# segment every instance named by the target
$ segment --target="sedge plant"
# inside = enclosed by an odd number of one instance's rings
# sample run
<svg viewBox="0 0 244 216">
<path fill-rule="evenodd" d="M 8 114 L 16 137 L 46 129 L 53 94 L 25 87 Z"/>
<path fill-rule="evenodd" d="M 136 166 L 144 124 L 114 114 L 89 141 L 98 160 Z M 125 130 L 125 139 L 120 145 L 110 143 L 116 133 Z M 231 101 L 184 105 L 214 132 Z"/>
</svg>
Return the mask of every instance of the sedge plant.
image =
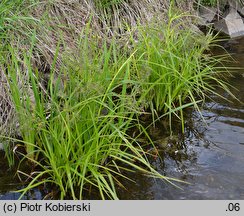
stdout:
<svg viewBox="0 0 244 216">
<path fill-rule="evenodd" d="M 184 124 L 183 107 L 193 106 L 200 112 L 200 106 L 209 93 L 215 94 L 215 87 L 219 84 L 225 91 L 229 91 L 228 85 L 221 79 L 221 74 L 228 70 L 219 64 L 220 59 L 214 57 L 208 52 L 211 45 L 215 42 L 215 38 L 210 30 L 206 35 L 192 27 L 192 28 L 187 27 L 184 20 L 187 14 L 176 14 L 169 10 L 168 17 L 168 22 L 164 24 L 156 24 L 141 28 L 139 39 L 134 46 L 138 49 L 135 59 L 135 70 L 138 78 L 138 82 L 141 87 L 141 95 L 138 103 L 145 104 L 145 107 L 150 109 L 152 114 L 157 112 L 159 116 L 168 112 L 170 131 L 171 129 L 172 114 L 181 120 L 183 132 L 184 130 Z"/>
<path fill-rule="evenodd" d="M 162 175 L 153 168 L 147 158 L 148 154 L 140 145 L 135 138 L 129 135 L 128 131 L 133 127 L 142 127 L 135 116 L 140 114 L 140 109 L 136 107 L 136 103 L 132 106 L 135 96 L 127 93 L 126 89 L 134 83 L 130 81 L 131 73 L 131 62 L 134 55 L 116 57 L 116 45 L 112 43 L 109 47 L 104 44 L 102 52 L 88 40 L 83 40 L 81 48 L 80 59 L 76 58 L 72 63 L 72 67 L 66 64 L 62 67 L 59 74 L 55 74 L 55 69 L 51 70 L 47 90 L 42 89 L 38 76 L 38 71 L 31 67 L 31 60 L 26 53 L 23 61 L 19 62 L 16 58 L 12 57 L 8 70 L 13 99 L 20 121 L 22 137 L 21 141 L 26 147 L 27 154 L 22 155 L 31 162 L 32 166 L 38 166 L 38 172 L 24 174 L 32 179 L 26 187 L 22 189 L 23 195 L 29 190 L 38 186 L 48 184 L 57 187 L 61 198 L 71 197 L 73 199 L 82 199 L 90 186 L 98 190 L 102 199 L 117 199 L 116 185 L 120 185 L 120 178 L 127 178 L 123 171 L 137 170 L 149 176 L 164 179 L 173 184 L 174 179 Z M 21 70 L 21 64 L 27 70 L 28 82 L 31 87 L 32 93 L 25 89 L 18 88 L 18 84 L 14 73 Z M 13 57 L 15 52 L 10 49 Z"/>
<path fill-rule="evenodd" d="M 3 58 L 7 67 L 6 74 L 8 78 L 13 102 L 18 116 L 22 140 L 18 140 L 25 146 L 27 154 L 23 154 L 24 158 L 29 160 L 34 167 L 38 167 L 38 171 L 26 174 L 31 180 L 26 187 L 22 189 L 23 195 L 29 190 L 38 186 L 48 184 L 57 187 L 61 198 L 82 199 L 91 186 L 98 191 L 102 199 L 117 199 L 116 188 L 120 183 L 121 178 L 127 178 L 124 171 L 131 171 L 136 170 L 153 177 L 163 179 L 173 184 L 177 180 L 161 175 L 150 164 L 148 154 L 133 135 L 129 131 L 136 128 L 151 140 L 145 129 L 140 123 L 139 116 L 149 109 L 153 115 L 157 111 L 159 120 L 162 116 L 169 116 L 169 123 L 171 127 L 171 116 L 174 115 L 181 119 L 183 129 L 184 127 L 183 109 L 192 105 L 199 110 L 198 102 L 203 101 L 207 93 L 214 93 L 214 82 L 227 89 L 226 85 L 218 79 L 215 65 L 219 62 L 205 53 L 210 43 L 214 41 L 210 33 L 204 36 L 187 27 L 182 20 L 184 15 L 176 15 L 170 9 L 166 24 L 155 23 L 138 30 L 137 40 L 132 40 L 132 46 L 121 50 L 115 40 L 107 40 L 107 38 L 96 40 L 89 26 L 84 30 L 76 44 L 78 48 L 71 54 L 63 54 L 60 62 L 60 46 L 57 47 L 49 73 L 46 87 L 40 82 L 41 68 L 34 67 L 32 57 L 35 50 L 35 34 L 33 37 L 31 50 L 22 53 L 20 59 L 18 47 L 8 47 L 8 56 Z M 59 56 L 59 62 L 58 69 L 56 65 Z"/>
</svg>

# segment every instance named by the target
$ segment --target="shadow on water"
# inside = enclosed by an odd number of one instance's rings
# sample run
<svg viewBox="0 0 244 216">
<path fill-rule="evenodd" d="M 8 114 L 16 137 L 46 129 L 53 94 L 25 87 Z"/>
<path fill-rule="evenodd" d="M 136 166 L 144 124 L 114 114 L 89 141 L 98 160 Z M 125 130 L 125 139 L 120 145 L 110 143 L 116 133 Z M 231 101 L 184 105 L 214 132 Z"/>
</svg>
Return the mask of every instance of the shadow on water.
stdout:
<svg viewBox="0 0 244 216">
<path fill-rule="evenodd" d="M 186 134 L 183 141 L 175 140 L 166 140 L 165 135 L 159 132 L 164 130 L 158 126 L 155 139 L 158 145 L 173 146 L 172 150 L 167 153 L 161 151 L 161 158 L 152 159 L 153 166 L 164 175 L 180 179 L 188 182 L 191 184 L 181 184 L 179 189 L 163 181 L 145 177 L 138 173 L 134 173 L 130 176 L 137 183 L 123 182 L 127 190 L 118 191 L 120 199 L 244 199 L 244 188 L 243 184 L 244 180 L 244 69 L 234 73 L 234 76 L 227 81 L 237 89 L 232 92 L 236 95 L 240 102 L 233 100 L 230 95 L 220 90 L 218 93 L 226 97 L 231 101 L 228 101 L 212 96 L 214 100 L 206 103 L 202 110 L 206 122 L 203 122 L 201 118 L 197 112 L 189 112 L 188 122 L 186 128 Z M 18 199 L 21 194 L 8 192 L 15 190 L 20 187 L 14 171 L 8 170 L 5 160 L 0 160 L 0 199 Z M 244 38 L 234 40 L 230 40 L 222 44 L 230 54 L 231 53 L 236 62 L 234 66 L 240 67 L 244 67 Z M 26 195 L 23 199 L 40 199 L 44 197 L 40 191 L 36 190 Z M 1 152 L 0 157 L 4 158 Z"/>
</svg>

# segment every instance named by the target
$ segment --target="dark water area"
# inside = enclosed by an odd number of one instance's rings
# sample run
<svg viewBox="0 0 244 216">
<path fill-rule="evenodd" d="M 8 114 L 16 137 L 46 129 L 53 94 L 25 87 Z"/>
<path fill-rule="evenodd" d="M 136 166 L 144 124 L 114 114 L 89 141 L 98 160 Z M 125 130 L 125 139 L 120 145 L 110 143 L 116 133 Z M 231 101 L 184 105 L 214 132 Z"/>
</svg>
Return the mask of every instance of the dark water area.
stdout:
<svg viewBox="0 0 244 216">
<path fill-rule="evenodd" d="M 174 148 L 168 153 L 161 151 L 161 156 L 152 160 L 153 166 L 162 174 L 188 182 L 189 184 L 178 184 L 181 189 L 175 187 L 161 180 L 146 177 L 138 173 L 133 173 L 130 177 L 136 181 L 136 183 L 128 182 L 123 182 L 126 190 L 119 190 L 119 195 L 120 199 L 174 199 L 244 199 L 244 37 L 235 40 L 231 39 L 222 44 L 236 61 L 227 66 L 233 66 L 243 68 L 233 71 L 233 76 L 228 78 L 228 82 L 235 87 L 232 91 L 239 100 L 234 100 L 228 93 L 218 90 L 219 94 L 230 100 L 228 101 L 216 96 L 209 96 L 214 100 L 209 100 L 201 110 L 205 120 L 205 123 L 198 112 L 194 111 L 188 113 L 188 118 L 185 131 L 185 138 L 173 141 L 166 138 L 162 128 L 156 127 L 157 133 L 155 138 L 158 144 L 166 145 L 170 146 L 174 141 Z M 16 175 L 16 170 L 9 169 L 5 160 L 1 159 L 0 164 L 0 199 L 18 199 L 20 194 L 11 192 L 21 187 Z M 38 190 L 34 190 L 25 196 L 24 199 L 41 199 L 45 196 Z M 220 54 L 224 51 L 215 50 L 215 54 Z M 3 158 L 3 153 L 1 152 L 0 157 Z"/>
<path fill-rule="evenodd" d="M 0 159 L 1 157 L 0 164 L 0 200 L 18 200 L 21 195 L 21 193 L 15 192 L 18 190 L 23 188 L 25 183 L 24 182 L 20 182 L 20 179 L 17 174 L 17 169 L 19 168 L 15 167 L 9 168 L 7 161 L 7 160 L 3 151 L 0 151 Z M 45 195 L 42 190 L 37 189 L 35 190 L 31 190 L 23 196 L 22 200 L 23 199 L 27 200 L 31 200 L 38 199 L 36 200 L 42 199 Z"/>
<path fill-rule="evenodd" d="M 0 165 L 0 199 L 16 199 L 20 196 L 17 194 L 11 194 L 10 191 L 16 190 L 16 186 L 18 185 L 18 181 L 15 176 L 15 171 L 9 169 L 8 165 L 6 160 L 2 159 L 4 158 L 4 152 L 2 151 L 0 151 L 0 158 L 1 156 Z"/>
</svg>

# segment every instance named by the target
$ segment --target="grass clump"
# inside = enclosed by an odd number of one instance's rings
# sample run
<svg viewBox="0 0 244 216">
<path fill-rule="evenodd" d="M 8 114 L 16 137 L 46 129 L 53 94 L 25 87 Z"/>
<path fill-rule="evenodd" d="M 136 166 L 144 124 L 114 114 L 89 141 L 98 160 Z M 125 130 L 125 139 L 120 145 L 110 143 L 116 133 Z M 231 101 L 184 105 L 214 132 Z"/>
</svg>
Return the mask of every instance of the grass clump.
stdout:
<svg viewBox="0 0 244 216">
<path fill-rule="evenodd" d="M 8 59 L 9 65 L 8 70 L 11 88 L 11 93 L 19 118 L 21 135 L 23 139 L 21 142 L 25 145 L 27 154 L 23 156 L 31 161 L 33 165 L 38 167 L 38 172 L 29 173 L 28 177 L 32 179 L 28 186 L 23 190 L 23 194 L 30 189 L 46 183 L 57 186 L 61 198 L 70 197 L 74 199 L 82 199 L 86 191 L 92 186 L 98 190 L 102 199 L 108 198 L 117 200 L 116 185 L 120 185 L 120 178 L 125 177 L 123 172 L 135 169 L 151 176 L 164 179 L 170 182 L 174 180 L 169 177 L 165 177 L 152 168 L 147 158 L 147 154 L 134 137 L 130 136 L 128 132 L 132 127 L 142 130 L 142 126 L 138 121 L 137 116 L 141 114 L 140 109 L 132 104 L 136 96 L 132 94 L 127 94 L 126 88 L 133 85 L 133 80 L 130 80 L 131 74 L 131 61 L 133 53 L 128 57 L 123 55 L 116 59 L 116 47 L 113 43 L 108 48 L 105 44 L 102 52 L 89 41 L 82 43 L 81 51 L 90 53 L 79 53 L 80 58 L 72 62 L 72 68 L 67 64 L 60 70 L 60 76 L 56 77 L 52 72 L 47 87 L 44 92 L 38 78 L 38 71 L 34 71 L 31 65 L 31 59 L 25 54 L 22 62 L 15 58 L 15 54 L 10 47 L 11 58 Z M 33 92 L 30 94 L 28 88 L 20 90 L 15 75 L 15 71 L 21 71 L 20 65 L 28 71 L 29 83 Z M 94 53 L 96 58 L 86 58 Z M 63 81 L 61 74 L 66 76 Z"/>
<path fill-rule="evenodd" d="M 186 16 L 175 14 L 171 7 L 167 12 L 166 22 L 151 21 L 146 25 L 137 25 L 136 32 L 131 32 L 131 41 L 126 44 L 120 44 L 116 37 L 110 37 L 102 31 L 96 31 L 94 15 L 90 16 L 89 21 L 82 26 L 77 27 L 67 14 L 75 14 L 74 5 L 68 4 L 69 11 L 64 10 L 64 2 L 42 2 L 48 8 L 55 8 L 50 11 L 54 14 L 59 11 L 59 16 L 54 16 L 51 21 L 48 13 L 44 13 L 37 22 L 35 30 L 29 36 L 27 50 L 23 50 L 19 41 L 12 46 L 1 47 L 1 64 L 18 119 L 21 139 L 9 139 L 20 142 L 25 148 L 26 153 L 20 153 L 35 167 L 34 172 L 25 174 L 31 179 L 26 187 L 22 190 L 24 195 L 29 189 L 42 185 L 48 184 L 57 188 L 61 199 L 69 197 L 73 199 L 83 199 L 90 187 L 98 191 L 102 199 L 117 199 L 116 186 L 121 186 L 120 179 L 125 178 L 124 171 L 139 171 L 150 176 L 163 179 L 173 184 L 177 180 L 161 175 L 151 166 L 148 158 L 149 154 L 137 140 L 138 136 L 130 132 L 136 129 L 140 135 L 147 137 L 151 146 L 155 147 L 139 119 L 142 114 L 158 115 L 154 121 L 165 116 L 169 117 L 171 128 L 171 116 L 174 115 L 180 118 L 184 129 L 183 109 L 190 106 L 194 106 L 198 109 L 199 99 L 204 100 L 206 92 L 214 92 L 214 86 L 208 82 L 214 81 L 220 83 L 224 89 L 226 85 L 218 80 L 215 72 L 217 60 L 208 56 L 204 52 L 214 40 L 211 34 L 205 35 L 194 31 L 182 21 Z M 114 7 L 116 14 L 129 3 L 125 1 L 103 1 L 103 9 L 109 7 Z M 145 6 L 138 4 L 136 8 L 131 3 L 133 11 Z M 129 26 L 126 21 L 127 35 L 130 35 Z M 107 22 L 105 14 L 100 20 Z M 46 28 L 43 24 L 49 24 L 51 28 Z M 46 38 L 40 36 L 41 29 Z M 78 7 L 79 11 L 82 12 L 82 8 Z M 137 18 L 141 16 L 134 14 Z M 72 36 L 73 41 L 68 37 Z"/>
<path fill-rule="evenodd" d="M 168 23 L 160 25 L 158 24 L 154 26 L 150 25 L 139 30 L 139 39 L 134 45 L 137 49 L 135 60 L 135 67 L 141 91 L 141 96 L 138 103 L 144 103 L 145 109 L 149 108 L 152 113 L 157 113 L 157 116 L 168 114 L 170 131 L 171 131 L 172 115 L 179 119 L 182 125 L 182 131 L 184 131 L 184 124 L 183 109 L 189 106 L 193 106 L 200 112 L 199 106 L 204 101 L 208 94 L 215 94 L 215 88 L 218 84 L 228 91 L 228 87 L 222 79 L 220 75 L 224 72 L 226 72 L 226 68 L 219 66 L 220 59 L 211 56 L 208 51 L 214 43 L 216 39 L 210 31 L 205 35 L 191 24 L 183 20 L 186 14 L 175 15 L 170 9 L 168 15 Z"/>
</svg>

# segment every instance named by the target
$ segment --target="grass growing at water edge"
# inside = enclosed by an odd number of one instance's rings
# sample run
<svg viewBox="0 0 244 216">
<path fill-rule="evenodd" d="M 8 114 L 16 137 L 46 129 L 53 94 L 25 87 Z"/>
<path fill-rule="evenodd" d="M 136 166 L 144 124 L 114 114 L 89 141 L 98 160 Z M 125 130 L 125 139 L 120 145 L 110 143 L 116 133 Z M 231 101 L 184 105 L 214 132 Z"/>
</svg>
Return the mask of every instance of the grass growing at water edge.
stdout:
<svg viewBox="0 0 244 216">
<path fill-rule="evenodd" d="M 39 167 L 42 171 L 28 174 L 32 180 L 29 184 L 23 191 L 25 192 L 32 188 L 45 183 L 56 185 L 60 192 L 60 198 L 64 198 L 70 196 L 74 199 L 82 199 L 85 191 L 91 185 L 99 190 L 100 194 L 103 199 L 108 198 L 117 199 L 115 187 L 115 183 L 119 184 L 119 177 L 127 178 L 123 174 L 123 170 L 128 170 L 125 164 L 148 175 L 161 178 L 167 181 L 173 181 L 173 179 L 163 176 L 152 168 L 147 158 L 147 154 L 141 147 L 134 138 L 129 136 L 127 132 L 132 127 L 142 127 L 134 116 L 139 114 L 137 107 L 131 107 L 132 100 L 135 96 L 126 94 L 127 85 L 130 84 L 130 72 L 129 67 L 132 56 L 123 61 L 119 60 L 114 62 L 114 66 L 109 66 L 109 61 L 103 65 L 103 69 L 110 70 L 100 73 L 91 70 L 95 69 L 99 65 L 94 65 L 98 58 L 89 59 L 87 58 L 81 60 L 87 67 L 86 71 L 80 69 L 77 71 L 69 70 L 66 78 L 68 81 L 62 88 L 62 96 L 59 96 L 61 81 L 59 76 L 55 81 L 53 73 L 51 76 L 47 95 L 40 90 L 37 71 L 33 71 L 30 65 L 30 59 L 26 56 L 23 62 L 18 62 L 14 56 L 14 52 L 10 51 L 13 57 L 8 70 L 11 75 L 12 94 L 20 120 L 23 142 L 26 147 L 27 155 L 23 156 L 29 159 L 34 165 Z M 28 91 L 18 91 L 18 86 L 15 80 L 15 76 L 14 72 L 20 70 L 19 65 L 27 66 L 29 79 L 33 92 L 34 100 L 28 96 Z M 112 53 L 113 47 L 103 50 L 100 57 L 102 61 L 112 58 Z M 82 47 L 82 51 L 87 50 L 88 43 Z M 123 89 L 121 92 L 114 92 L 118 87 Z M 47 103 L 49 107 L 49 116 L 47 119 Z M 87 77 L 84 83 L 83 77 Z M 44 178 L 47 174 L 48 178 Z"/>
<path fill-rule="evenodd" d="M 89 24 L 77 42 L 78 48 L 69 55 L 61 55 L 61 64 L 56 67 L 61 45 L 57 47 L 49 73 L 46 87 L 40 81 L 42 71 L 33 66 L 32 58 L 36 52 L 36 34 L 32 36 L 31 50 L 19 52 L 18 47 L 8 47 L 7 51 L 8 55 L 2 58 L 6 67 L 12 98 L 19 118 L 21 136 L 23 140 L 19 140 L 26 148 L 25 158 L 32 162 L 32 165 L 38 167 L 38 171 L 26 174 L 31 180 L 26 188 L 22 189 L 23 195 L 30 189 L 47 183 L 58 188 L 60 198 L 72 197 L 74 199 L 82 199 L 91 186 L 100 192 L 101 198 L 117 199 L 116 188 L 120 183 L 120 178 L 126 178 L 123 171 L 132 171 L 137 170 L 147 175 L 163 179 L 173 184 L 174 179 L 162 175 L 151 167 L 148 157 L 149 153 L 145 151 L 135 135 L 130 135 L 130 130 L 136 128 L 150 140 L 149 145 L 155 147 L 146 131 L 140 123 L 140 114 L 152 114 L 155 122 L 165 116 L 169 118 L 169 127 L 171 127 L 171 119 L 175 116 L 181 120 L 183 131 L 184 127 L 183 109 L 192 105 L 199 109 L 198 102 L 203 101 L 206 96 L 206 92 L 214 93 L 214 85 L 208 83 L 214 81 L 226 88 L 226 85 L 216 78 L 216 60 L 203 53 L 213 41 L 211 34 L 205 36 L 186 26 L 182 20 L 185 15 L 176 15 L 170 10 L 167 24 L 151 24 L 138 30 L 138 41 L 131 40 L 132 46 L 119 49 L 121 45 L 114 39 L 97 40 L 95 36 L 90 34 L 91 30 Z M 135 37 L 133 32 L 131 38 Z"/>
<path fill-rule="evenodd" d="M 138 85 L 140 86 L 141 92 L 138 102 L 143 104 L 146 109 L 150 109 L 151 114 L 155 113 L 159 116 L 168 114 L 170 131 L 172 131 L 172 117 L 178 118 L 182 125 L 182 130 L 184 133 L 184 120 L 183 109 L 193 105 L 200 113 L 200 106 L 205 100 L 208 94 L 217 94 L 215 91 L 216 86 L 220 86 L 226 91 L 230 93 L 228 84 L 226 84 L 220 76 L 227 73 L 228 69 L 220 65 L 221 60 L 224 60 L 225 56 L 221 58 L 211 56 L 209 52 L 210 47 L 217 41 L 217 36 L 213 36 L 211 30 L 205 35 L 194 27 L 189 27 L 187 23 L 183 19 L 189 15 L 183 14 L 176 15 L 169 9 L 168 16 L 168 23 L 161 26 L 154 26 L 150 25 L 139 30 L 140 38 L 135 44 L 133 38 L 132 41 L 137 50 L 134 59 L 134 64 Z"/>
</svg>

